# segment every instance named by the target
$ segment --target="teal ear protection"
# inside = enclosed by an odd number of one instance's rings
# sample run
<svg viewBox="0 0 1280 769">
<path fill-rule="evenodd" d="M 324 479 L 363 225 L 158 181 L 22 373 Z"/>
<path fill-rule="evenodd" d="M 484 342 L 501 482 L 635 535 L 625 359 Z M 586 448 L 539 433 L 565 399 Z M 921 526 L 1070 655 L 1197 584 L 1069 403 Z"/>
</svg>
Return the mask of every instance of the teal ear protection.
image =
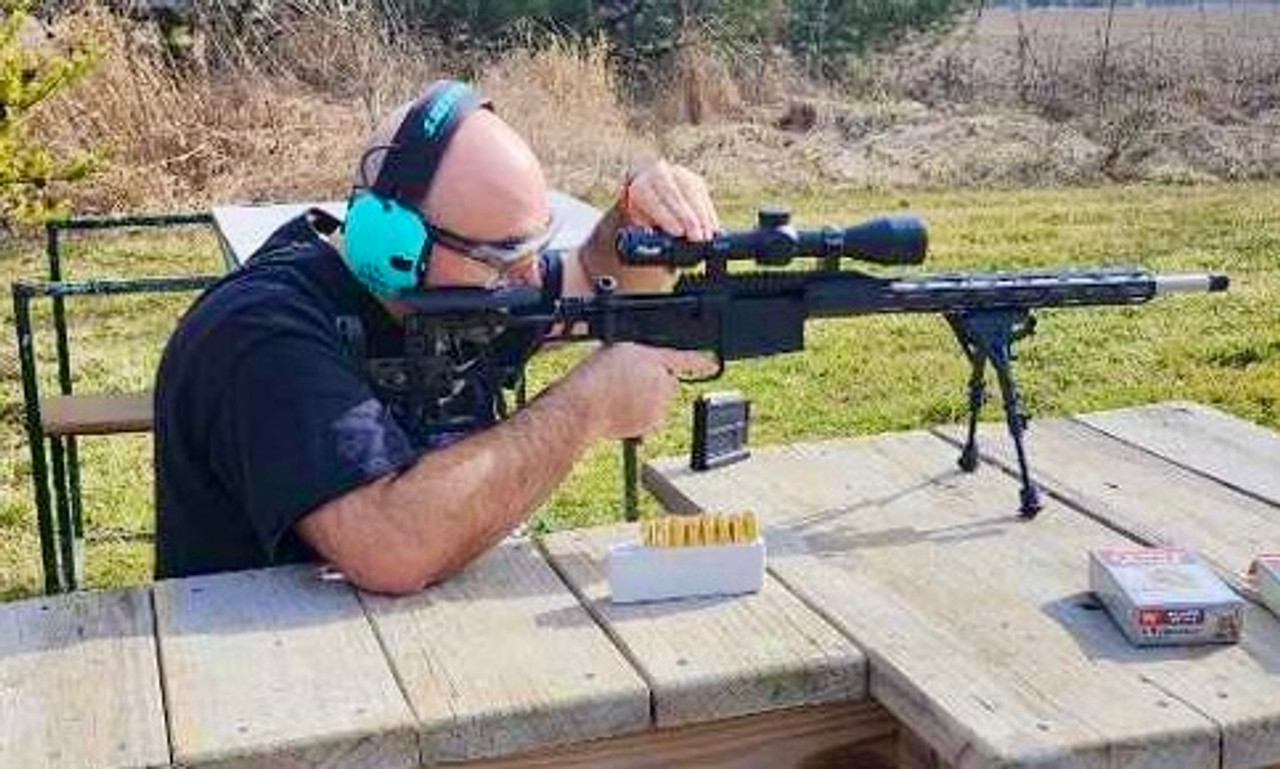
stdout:
<svg viewBox="0 0 1280 769">
<path fill-rule="evenodd" d="M 432 225 L 421 216 L 417 206 L 425 199 L 448 144 L 462 121 L 478 108 L 491 108 L 491 103 L 463 83 L 455 81 L 437 81 L 412 105 L 389 145 L 371 147 L 360 160 L 361 185 L 354 189 L 349 200 L 344 226 L 344 258 L 349 269 L 362 284 L 378 297 L 393 299 L 418 289 L 425 275 L 435 235 Z M 366 161 L 375 152 L 386 152 L 382 165 L 373 183 L 365 183 L 364 172 Z"/>
</svg>

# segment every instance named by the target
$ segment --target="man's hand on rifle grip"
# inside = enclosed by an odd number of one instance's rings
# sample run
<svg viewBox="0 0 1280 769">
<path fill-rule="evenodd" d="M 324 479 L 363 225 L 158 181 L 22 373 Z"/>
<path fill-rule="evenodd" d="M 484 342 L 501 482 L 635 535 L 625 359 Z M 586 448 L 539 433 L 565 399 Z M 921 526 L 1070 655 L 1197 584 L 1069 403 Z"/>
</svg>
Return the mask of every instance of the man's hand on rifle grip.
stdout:
<svg viewBox="0 0 1280 769">
<path fill-rule="evenodd" d="M 640 437 L 662 426 L 678 389 L 678 376 L 705 375 L 714 370 L 715 364 L 700 353 L 652 347 L 626 342 L 621 342 L 600 348 L 575 368 L 560 386 L 571 389 L 584 406 L 584 429 L 590 429 L 598 439 L 609 440 Z"/>
</svg>

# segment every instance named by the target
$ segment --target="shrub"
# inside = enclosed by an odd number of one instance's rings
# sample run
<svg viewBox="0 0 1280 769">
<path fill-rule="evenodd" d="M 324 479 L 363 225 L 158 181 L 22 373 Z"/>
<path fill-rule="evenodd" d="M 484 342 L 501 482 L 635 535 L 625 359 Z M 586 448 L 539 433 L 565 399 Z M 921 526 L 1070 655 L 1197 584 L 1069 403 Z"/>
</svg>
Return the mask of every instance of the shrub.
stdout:
<svg viewBox="0 0 1280 769">
<path fill-rule="evenodd" d="M 57 157 L 55 152 L 35 140 L 27 129 L 28 121 L 50 98 L 83 75 L 91 65 L 92 55 L 81 47 L 62 52 L 46 37 L 41 27 L 29 14 L 30 0 L 0 0 L 0 228 L 9 229 L 16 225 L 31 223 L 59 210 L 59 200 L 52 185 L 84 178 L 93 166 L 93 155 L 85 152 L 74 153 L 67 157 Z"/>
</svg>

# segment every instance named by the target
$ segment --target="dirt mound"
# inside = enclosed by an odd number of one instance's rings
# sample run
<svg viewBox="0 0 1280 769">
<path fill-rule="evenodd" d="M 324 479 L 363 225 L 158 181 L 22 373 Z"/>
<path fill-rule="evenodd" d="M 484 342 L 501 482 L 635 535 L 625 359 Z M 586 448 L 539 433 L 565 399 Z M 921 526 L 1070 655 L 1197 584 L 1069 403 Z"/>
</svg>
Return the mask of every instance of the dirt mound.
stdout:
<svg viewBox="0 0 1280 769">
<path fill-rule="evenodd" d="M 1280 121 L 1268 114 L 1269 120 L 1257 120 L 1246 123 L 1222 125 L 1199 119 L 1158 127 L 1123 154 L 1117 165 L 1116 177 L 1160 181 L 1238 180 L 1275 177 L 1280 175 Z"/>
<path fill-rule="evenodd" d="M 985 113 L 970 115 L 932 114 L 867 135 L 838 149 L 824 164 L 830 177 L 848 181 L 868 181 L 875 184 L 945 186 L 967 185 L 998 186 L 1037 186 L 1092 182 L 1100 180 L 1105 150 L 1069 127 L 1051 123 L 1029 115 L 1014 113 Z"/>
<path fill-rule="evenodd" d="M 717 183 L 805 185 L 816 183 L 844 183 L 882 187 L 974 185 L 1049 185 L 1101 181 L 1106 150 L 1073 129 L 1024 114 L 1004 112 L 957 115 L 927 110 L 921 105 L 908 103 L 875 107 L 860 104 L 844 110 L 825 105 L 816 113 L 797 119 L 794 106 L 783 112 L 782 125 L 810 124 L 810 130 L 798 132 L 758 123 L 676 128 L 667 136 L 666 149 L 675 159 L 695 167 Z"/>
<path fill-rule="evenodd" d="M 665 135 L 662 148 L 672 157 L 699 170 L 716 184 L 806 186 L 828 182 L 881 187 L 958 186 L 1046 186 L 1101 183 L 1107 180 L 1185 182 L 1274 177 L 1280 174 L 1280 110 L 1271 110 L 1250 120 L 1221 125 L 1194 114 L 1161 115 L 1150 123 L 1121 133 L 1112 125 L 1053 122 L 1031 113 L 1008 109 L 968 110 L 931 109 L 912 101 L 869 104 L 823 101 L 792 103 L 752 122 L 676 127 Z"/>
</svg>

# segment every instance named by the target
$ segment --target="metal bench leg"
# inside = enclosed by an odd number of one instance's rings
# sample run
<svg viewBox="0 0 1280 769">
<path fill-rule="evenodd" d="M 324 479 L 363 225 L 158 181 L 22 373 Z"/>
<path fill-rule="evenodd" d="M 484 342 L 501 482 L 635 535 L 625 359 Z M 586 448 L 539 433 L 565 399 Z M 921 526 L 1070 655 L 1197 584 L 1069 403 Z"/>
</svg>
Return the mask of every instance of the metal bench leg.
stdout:
<svg viewBox="0 0 1280 769">
<path fill-rule="evenodd" d="M 32 484 L 34 493 L 40 542 L 45 593 L 59 592 L 61 583 L 49 487 L 48 468 L 45 447 L 46 436 L 43 431 L 39 405 L 38 384 L 36 380 L 35 355 L 30 312 L 29 295 L 17 284 L 13 285 L 14 313 L 25 407 L 25 424 L 31 459 Z"/>
<path fill-rule="evenodd" d="M 32 467 L 32 481 L 35 499 L 44 581 L 44 589 L 46 593 L 54 593 L 63 591 L 62 576 L 58 559 L 58 539 L 53 516 L 53 507 L 49 489 L 49 471 L 44 437 L 38 430 L 34 432 L 28 430 Z"/>
<path fill-rule="evenodd" d="M 85 537 L 80 470 L 80 465 L 78 457 L 78 442 L 75 436 L 67 437 L 67 462 L 71 509 L 75 536 L 78 542 L 83 542 Z"/>
<path fill-rule="evenodd" d="M 55 436 L 51 441 L 54 498 L 59 540 L 59 556 L 61 561 L 63 586 L 65 590 L 76 590 L 80 585 L 80 561 L 74 522 L 71 510 L 70 495 L 66 467 L 64 439 Z"/>
<path fill-rule="evenodd" d="M 71 435 L 55 440 L 53 453 L 55 482 L 54 491 L 60 533 L 65 588 L 73 590 L 79 587 L 82 562 L 80 543 L 83 539 L 83 519 L 81 509 L 80 478 L 76 437 Z M 52 297 L 55 344 L 59 386 L 62 395 L 72 395 L 72 379 L 65 299 L 61 294 Z M 63 277 L 62 273 L 59 231 L 57 227 L 46 227 L 46 250 L 48 261 L 50 282 L 60 282 Z"/>
<path fill-rule="evenodd" d="M 52 300 L 59 387 L 62 395 L 71 395 L 73 387 L 65 299 L 60 295 L 54 295 Z M 74 535 L 77 541 L 83 541 L 84 533 L 78 453 L 76 436 L 65 437 L 66 455 L 72 520 L 74 524 Z M 59 226 L 46 226 L 46 253 L 48 260 L 50 282 L 62 281 L 62 275 Z"/>
</svg>

